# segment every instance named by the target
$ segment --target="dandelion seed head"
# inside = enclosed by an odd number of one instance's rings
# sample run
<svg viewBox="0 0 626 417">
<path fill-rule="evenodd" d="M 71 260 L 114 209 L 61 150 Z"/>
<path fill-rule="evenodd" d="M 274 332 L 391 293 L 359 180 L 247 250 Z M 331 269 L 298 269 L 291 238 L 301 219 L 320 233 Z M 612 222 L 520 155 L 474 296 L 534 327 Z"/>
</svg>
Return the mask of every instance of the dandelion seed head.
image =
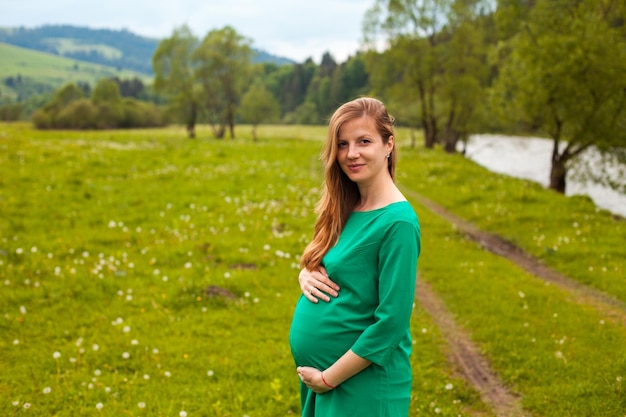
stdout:
<svg viewBox="0 0 626 417">
<path fill-rule="evenodd" d="M 130 354 L 127 352 L 123 352 L 122 355 L 123 358 L 126 359 L 130 358 Z"/>
<path fill-rule="evenodd" d="M 92 350 L 94 351 L 98 351 L 99 349 L 99 345 L 97 344 L 93 344 L 92 346 Z"/>
<path fill-rule="evenodd" d="M 56 350 L 53 354 L 53 358 L 55 359 L 59 359 L 61 357 L 61 353 L 57 351 Z"/>
<path fill-rule="evenodd" d="M 43 394 L 49 394 L 51 392 L 51 388 L 49 387 L 45 387 L 43 390 Z"/>
<path fill-rule="evenodd" d="M 210 377 L 214 376 L 214 371 L 212 370 L 208 370 L 207 375 Z"/>
<path fill-rule="evenodd" d="M 25 409 L 29 409 L 31 406 L 31 404 L 27 402 L 23 404 L 23 408 Z"/>
<path fill-rule="evenodd" d="M 129 333 L 131 330 L 130 326 L 124 326 L 123 328 L 123 332 L 125 333 Z"/>
<path fill-rule="evenodd" d="M 452 383 L 449 383 L 445 385 L 445 389 L 448 390 L 452 390 L 454 387 Z"/>
<path fill-rule="evenodd" d="M 100 369 L 96 369 L 94 372 L 95 377 L 96 376 L 100 376 L 101 375 L 101 371 Z"/>
<path fill-rule="evenodd" d="M 143 408 L 147 407 L 146 406 L 145 402 L 139 402 L 138 405 L 138 407 L 143 409 Z"/>
<path fill-rule="evenodd" d="M 100 403 L 97 403 L 95 407 L 97 407 L 95 408 L 99 410 L 103 409 L 103 403 L 99 402 Z"/>
<path fill-rule="evenodd" d="M 179 417 L 187 417 L 187 412 L 185 411 L 180 411 L 179 413 Z"/>
<path fill-rule="evenodd" d="M 13 342 L 13 345 L 19 345 L 20 341 L 17 339 L 16 338 Z"/>
</svg>

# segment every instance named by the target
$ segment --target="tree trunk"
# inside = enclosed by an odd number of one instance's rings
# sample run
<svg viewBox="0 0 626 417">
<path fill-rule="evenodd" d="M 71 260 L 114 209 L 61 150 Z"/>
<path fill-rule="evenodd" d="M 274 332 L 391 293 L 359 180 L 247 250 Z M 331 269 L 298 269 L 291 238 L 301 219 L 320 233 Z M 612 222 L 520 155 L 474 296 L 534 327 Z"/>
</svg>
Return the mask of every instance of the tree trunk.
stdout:
<svg viewBox="0 0 626 417">
<path fill-rule="evenodd" d="M 217 139 L 223 139 L 225 134 L 226 129 L 224 124 L 220 124 L 218 128 L 214 131 L 214 133 Z"/>
<path fill-rule="evenodd" d="M 453 108 L 450 112 L 446 125 L 443 139 L 444 143 L 444 150 L 448 153 L 456 153 L 456 145 L 460 135 L 454 126 L 456 114 Z"/>
<path fill-rule="evenodd" d="M 557 152 L 553 153 L 551 164 L 550 179 L 550 183 L 549 188 L 563 194 L 565 193 L 566 185 L 566 180 L 567 170 L 564 158 Z"/>
<path fill-rule="evenodd" d="M 229 131 L 231 139 L 235 139 L 235 124 L 234 117 L 235 119 L 234 110 L 229 106 L 227 118 L 228 128 L 229 126 Z"/>
<path fill-rule="evenodd" d="M 195 127 L 197 119 L 197 104 L 195 103 L 191 103 L 190 113 L 188 118 L 187 120 L 186 127 L 188 135 L 188 138 L 193 139 L 196 137 L 195 132 Z"/>
<path fill-rule="evenodd" d="M 253 129 L 252 131 L 253 137 L 253 141 L 256 142 L 257 142 L 257 125 L 255 125 L 257 124 L 253 125 Z"/>
</svg>

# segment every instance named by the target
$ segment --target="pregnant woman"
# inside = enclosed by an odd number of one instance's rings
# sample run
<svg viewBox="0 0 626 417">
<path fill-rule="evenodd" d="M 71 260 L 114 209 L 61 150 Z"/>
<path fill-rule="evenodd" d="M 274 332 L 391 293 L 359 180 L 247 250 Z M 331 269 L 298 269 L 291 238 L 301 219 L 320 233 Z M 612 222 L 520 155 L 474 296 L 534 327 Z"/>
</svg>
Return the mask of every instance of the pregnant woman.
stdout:
<svg viewBox="0 0 626 417">
<path fill-rule="evenodd" d="M 302 417 L 407 417 L 409 408 L 412 376 L 409 358 L 412 346 L 409 328 L 414 296 L 417 262 L 420 249 L 420 229 L 416 214 L 394 183 L 396 154 L 392 119 L 381 102 L 372 98 L 360 98 L 342 105 L 330 119 L 327 141 L 322 156 L 325 172 L 325 190 L 317 208 L 318 217 L 312 240 L 304 251 L 299 279 L 303 293 L 296 306 L 290 332 L 290 346 L 301 382 Z"/>
</svg>

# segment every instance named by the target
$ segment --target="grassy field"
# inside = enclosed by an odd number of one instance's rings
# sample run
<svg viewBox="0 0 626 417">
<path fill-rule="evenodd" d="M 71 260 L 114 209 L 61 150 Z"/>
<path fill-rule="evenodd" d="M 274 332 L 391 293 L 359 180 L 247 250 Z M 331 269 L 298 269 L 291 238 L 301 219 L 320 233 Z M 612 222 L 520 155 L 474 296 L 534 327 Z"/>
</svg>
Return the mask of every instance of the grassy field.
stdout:
<svg viewBox="0 0 626 417">
<path fill-rule="evenodd" d="M 292 310 L 299 295 L 297 259 L 311 233 L 321 177 L 318 158 L 324 128 L 264 126 L 259 129 L 260 141 L 253 144 L 248 127 L 239 128 L 239 140 L 210 140 L 208 130 L 199 129 L 197 141 L 186 140 L 182 129 L 89 132 L 33 131 L 28 124 L 1 124 L 0 129 L 0 360 L 0 415 L 40 415 L 286 416 L 299 414 L 298 384 L 287 340 Z M 452 226 L 412 201 L 422 221 L 424 247 L 419 269 L 512 391 L 520 395 L 525 409 L 536 416 L 624 416 L 626 405 L 622 376 L 626 375 L 626 331 L 622 325 L 590 308 L 462 237 Z M 564 198 L 528 183 L 489 173 L 460 158 L 402 145 L 398 179 L 402 186 L 428 197 L 486 229 L 502 234 L 576 279 L 623 298 L 624 254 L 625 225 L 583 200 Z M 493 415 L 472 388 L 447 361 L 447 343 L 430 317 L 416 304 L 412 323 L 414 338 L 414 392 L 410 415 L 487 416 Z M 215 296 L 218 287 L 228 292 L 228 297 Z"/>
</svg>

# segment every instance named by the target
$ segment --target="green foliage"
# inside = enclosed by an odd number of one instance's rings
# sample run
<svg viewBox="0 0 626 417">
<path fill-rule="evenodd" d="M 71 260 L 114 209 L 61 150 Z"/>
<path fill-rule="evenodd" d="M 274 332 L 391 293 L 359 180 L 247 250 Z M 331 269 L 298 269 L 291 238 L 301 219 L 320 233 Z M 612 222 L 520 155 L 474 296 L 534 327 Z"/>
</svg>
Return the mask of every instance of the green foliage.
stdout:
<svg viewBox="0 0 626 417">
<path fill-rule="evenodd" d="M 280 105 L 271 93 L 261 84 L 255 84 L 249 89 L 242 98 L 240 112 L 244 122 L 252 124 L 254 128 L 253 132 L 253 136 L 255 140 L 257 139 L 256 130 L 256 126 L 262 123 L 268 123 L 275 122 L 280 116 Z"/>
<path fill-rule="evenodd" d="M 53 100 L 34 114 L 32 120 L 36 127 L 40 129 L 101 129 L 151 127 L 164 125 L 165 119 L 158 107 L 151 103 L 145 103 L 131 98 L 127 98 L 122 100 L 117 82 L 113 80 L 101 80 L 93 90 L 91 99 L 83 99 L 83 91 L 77 86 L 73 84 L 68 84 L 57 92 Z"/>
<path fill-rule="evenodd" d="M 154 87 L 157 92 L 162 92 L 169 97 L 171 106 L 175 112 L 184 122 L 187 128 L 189 138 L 195 137 L 195 127 L 198 117 L 200 97 L 200 92 L 194 85 L 194 77 L 192 65 L 192 54 L 197 45 L 198 41 L 188 26 L 184 25 L 175 29 L 171 37 L 161 41 L 152 59 L 155 76 Z"/>
<path fill-rule="evenodd" d="M 250 45 L 250 40 L 237 33 L 232 27 L 227 26 L 221 29 L 210 31 L 199 46 L 194 50 L 192 58 L 195 70 L 194 72 L 195 80 L 202 87 L 202 98 L 200 102 L 204 111 L 208 113 L 208 118 L 213 128 L 215 136 L 219 138 L 223 137 L 225 128 L 229 128 L 231 138 L 235 138 L 235 115 L 245 89 L 249 86 L 253 73 L 253 68 L 251 64 L 252 52 Z"/>
<path fill-rule="evenodd" d="M 375 33 L 380 29 L 386 32 L 390 45 L 382 54 L 371 50 L 366 61 L 374 91 L 386 98 L 390 105 L 418 109 L 406 119 L 420 126 L 424 131 L 425 146 L 432 147 L 439 141 L 448 152 L 456 152 L 456 143 L 480 126 L 476 115 L 481 113 L 482 97 L 488 80 L 486 32 L 485 24 L 489 21 L 482 15 L 490 3 L 485 1 L 466 2 L 446 0 L 412 1 L 395 1 L 379 0 L 367 14 L 369 38 L 375 38 Z"/>
<path fill-rule="evenodd" d="M 574 2 L 566 0 L 554 1 L 541 0 L 529 11 L 521 29 L 508 39 L 500 64 L 501 72 L 494 91 L 494 108 L 501 108 L 503 114 L 513 119 L 534 126 L 554 140 L 554 149 L 551 187 L 561 192 L 565 191 L 565 178 L 569 161 L 583 151 L 593 145 L 601 147 L 626 147 L 626 135 L 621 127 L 626 117 L 626 32 L 623 24 L 615 24 L 616 19 L 623 19 L 624 3 L 614 2 L 613 7 L 604 7 L 603 2 L 588 0 Z M 509 21 L 507 15 L 498 19 L 505 26 Z M 563 142 L 567 142 L 567 146 L 559 146 Z M 503 13 L 511 10 L 506 8 Z"/>
<path fill-rule="evenodd" d="M 13 104 L 5 104 L 0 106 L 0 121 L 13 121 L 20 120 L 23 112 L 23 105 L 20 103 Z"/>
<path fill-rule="evenodd" d="M 92 102 L 97 105 L 104 103 L 118 104 L 121 100 L 121 96 L 120 91 L 118 84 L 115 80 L 105 79 L 98 82 L 92 93 L 91 98 Z"/>
</svg>

